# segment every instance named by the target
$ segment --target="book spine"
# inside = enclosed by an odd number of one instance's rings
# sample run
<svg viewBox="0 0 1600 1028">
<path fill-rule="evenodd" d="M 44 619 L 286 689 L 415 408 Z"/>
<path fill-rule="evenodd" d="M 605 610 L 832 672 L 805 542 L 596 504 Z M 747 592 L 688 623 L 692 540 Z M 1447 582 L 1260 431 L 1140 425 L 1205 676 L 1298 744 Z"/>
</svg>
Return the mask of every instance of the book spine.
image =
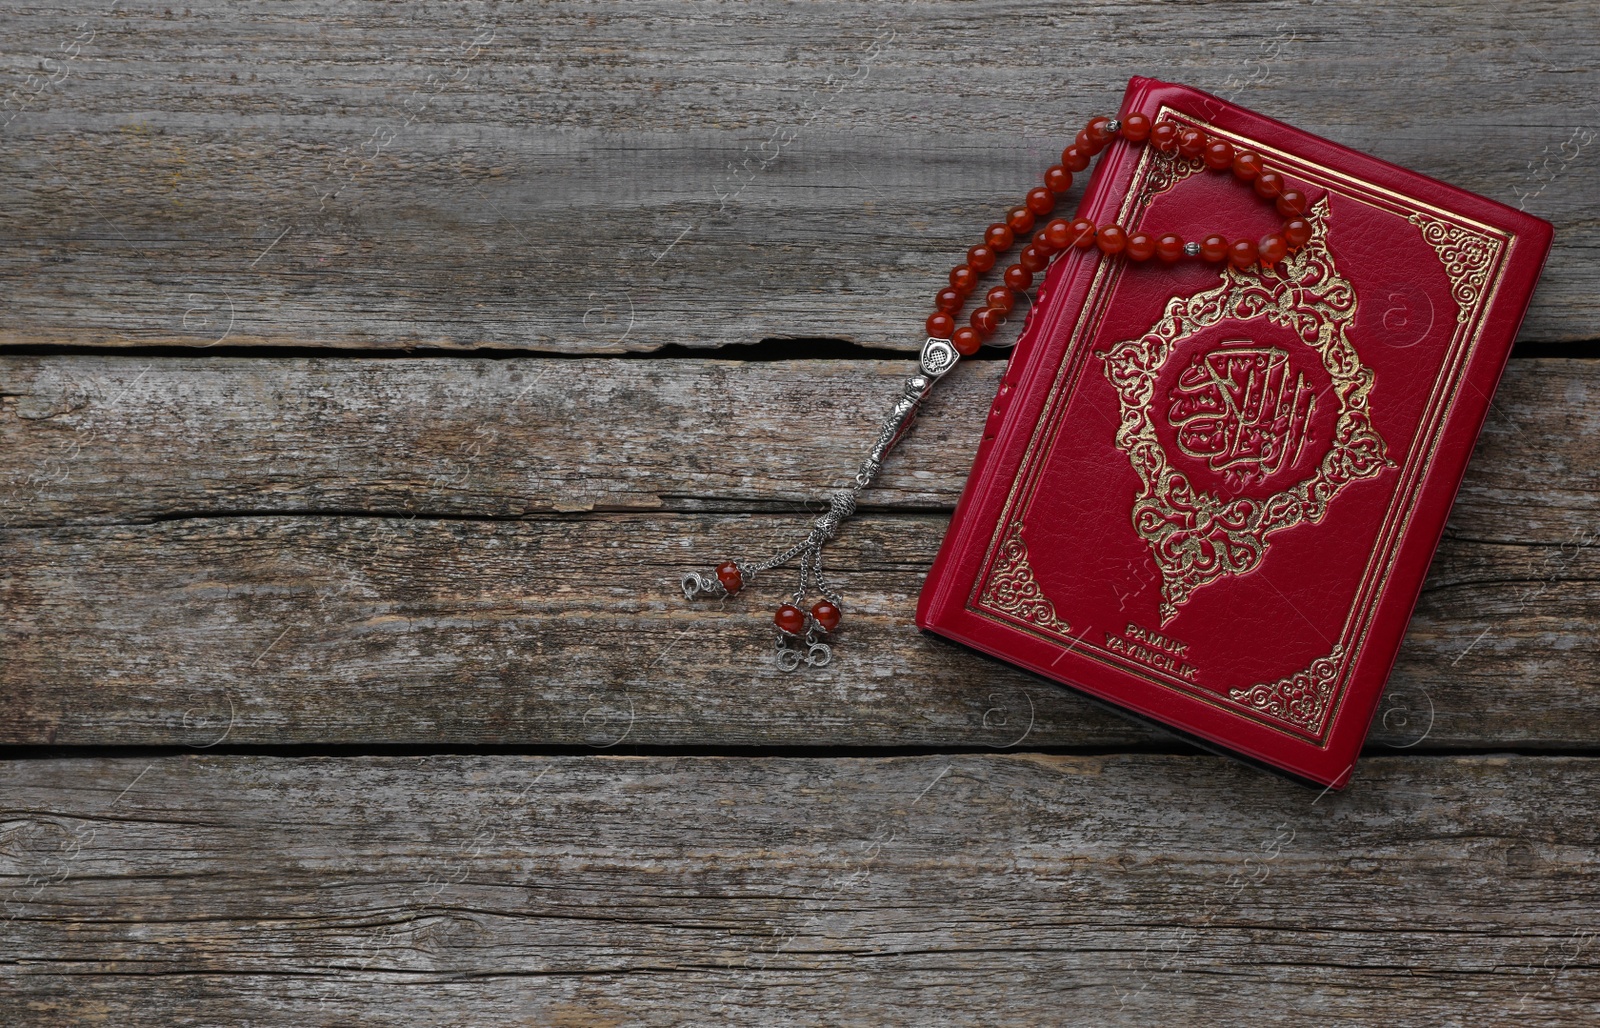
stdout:
<svg viewBox="0 0 1600 1028">
<path fill-rule="evenodd" d="M 1070 302 L 1071 283 L 1090 271 L 1101 258 L 1097 251 L 1066 252 L 1051 264 L 1032 302 L 989 411 L 972 468 L 919 599 L 915 622 L 923 629 L 937 628 L 938 612 L 947 608 L 951 590 L 968 590 L 973 583 L 967 577 L 950 574 L 952 555 L 966 551 L 966 539 L 974 532 L 992 530 L 992 525 L 978 525 L 970 515 L 981 495 L 996 481 L 995 450 L 1017 428 L 1015 419 L 1008 418 L 1010 404 L 1043 394 L 1035 385 L 1037 377 L 1055 372 L 1055 363 L 1046 359 L 1050 341 L 1064 338 L 1063 322 L 1078 317 L 1078 306 Z M 1073 217 L 1089 217 L 1098 224 L 1119 205 L 1110 184 L 1126 179 L 1125 166 L 1137 159 L 1137 147 L 1120 142 L 1105 151 L 1091 175 Z M 1150 91 L 1165 84 L 1146 77 L 1132 77 L 1119 109 L 1121 116 L 1141 109 Z"/>
</svg>

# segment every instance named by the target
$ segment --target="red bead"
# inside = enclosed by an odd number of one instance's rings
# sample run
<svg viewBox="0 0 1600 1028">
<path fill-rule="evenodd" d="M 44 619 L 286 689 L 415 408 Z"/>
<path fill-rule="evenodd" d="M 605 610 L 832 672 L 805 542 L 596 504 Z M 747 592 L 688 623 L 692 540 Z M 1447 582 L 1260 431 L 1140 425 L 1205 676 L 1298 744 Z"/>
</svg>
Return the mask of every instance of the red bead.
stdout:
<svg viewBox="0 0 1600 1028">
<path fill-rule="evenodd" d="M 838 606 L 827 600 L 822 600 L 812 606 L 811 611 L 812 616 L 825 631 L 832 632 L 840 623 L 842 616 L 842 612 Z"/>
<path fill-rule="evenodd" d="M 1281 175 L 1270 171 L 1263 171 L 1253 181 L 1254 189 L 1259 196 L 1270 199 L 1278 196 L 1285 187 L 1285 183 Z"/>
<path fill-rule="evenodd" d="M 795 605 L 786 603 L 777 608 L 774 617 L 774 622 L 781 631 L 793 635 L 798 635 L 802 633 L 805 627 L 805 614 Z"/>
<path fill-rule="evenodd" d="M 1207 136 L 1203 131 L 1195 128 L 1182 129 L 1178 134 L 1177 146 L 1179 153 L 1186 157 L 1199 157 L 1207 144 Z"/>
<path fill-rule="evenodd" d="M 1172 233 L 1165 233 L 1158 238 L 1156 244 L 1156 255 L 1164 262 L 1174 262 L 1183 256 L 1184 242 L 1179 235 Z"/>
<path fill-rule="evenodd" d="M 1228 253 L 1229 259 L 1236 268 L 1246 269 L 1258 262 L 1258 250 L 1255 242 L 1248 239 L 1237 239 L 1229 246 Z"/>
<path fill-rule="evenodd" d="M 1233 170 L 1235 175 L 1242 180 L 1250 181 L 1257 177 L 1264 169 L 1261 157 L 1257 154 L 1247 151 L 1240 151 L 1233 158 Z"/>
<path fill-rule="evenodd" d="M 1070 224 L 1066 219 L 1057 218 L 1047 223 L 1043 230 L 1046 240 L 1052 249 L 1058 251 L 1066 248 L 1071 245 L 1074 237 Z"/>
<path fill-rule="evenodd" d="M 1154 255 L 1156 246 L 1155 238 L 1146 232 L 1136 232 L 1129 235 L 1125 251 L 1130 258 L 1136 261 L 1145 261 Z"/>
<path fill-rule="evenodd" d="M 964 356 L 970 356 L 977 352 L 982 342 L 982 337 L 975 329 L 969 326 L 963 326 L 955 330 L 951 342 L 958 353 Z"/>
<path fill-rule="evenodd" d="M 1072 186 L 1072 175 L 1060 165 L 1055 165 L 1046 170 L 1044 177 L 1044 186 L 1053 193 L 1058 195 L 1067 192 Z"/>
<path fill-rule="evenodd" d="M 1231 168 L 1234 156 L 1234 147 L 1225 140 L 1213 137 L 1206 144 L 1202 156 L 1207 167 L 1213 170 L 1226 170 Z"/>
<path fill-rule="evenodd" d="M 1268 267 L 1275 265 L 1287 255 L 1288 249 L 1286 239 L 1280 234 L 1274 233 L 1263 237 L 1258 244 L 1258 257 L 1262 265 Z"/>
<path fill-rule="evenodd" d="M 1161 152 L 1171 152 L 1177 147 L 1179 128 L 1171 122 L 1162 122 L 1153 127 L 1150 138 L 1152 144 Z"/>
<path fill-rule="evenodd" d="M 1099 249 L 1108 256 L 1121 252 L 1125 247 L 1127 242 L 1127 233 L 1119 226 L 1114 224 L 1100 228 L 1096 234 L 1095 241 Z"/>
<path fill-rule="evenodd" d="M 1148 116 L 1136 112 L 1128 115 L 1122 119 L 1121 132 L 1124 137 L 1131 142 L 1142 143 L 1149 138 L 1151 131 L 1151 121 Z"/>
<path fill-rule="evenodd" d="M 1086 249 L 1095 244 L 1096 228 L 1092 221 L 1086 218 L 1079 218 L 1070 223 L 1072 237 L 1070 244 L 1080 249 Z"/>
<path fill-rule="evenodd" d="M 1012 290 L 1005 286 L 997 286 L 988 291 L 986 297 L 987 306 L 1008 314 L 1013 308 L 1015 303 L 1015 295 Z"/>
<path fill-rule="evenodd" d="M 738 566 L 735 562 L 727 561 L 716 566 L 715 573 L 727 593 L 731 595 L 739 592 L 743 586 L 742 575 Z"/>
<path fill-rule="evenodd" d="M 1004 224 L 998 223 L 990 225 L 985 234 L 985 245 L 997 253 L 1004 252 L 1014 243 L 1014 234 L 1010 227 Z"/>
<path fill-rule="evenodd" d="M 928 317 L 925 324 L 928 335 L 935 338 L 949 339 L 955 329 L 955 320 L 951 313 L 944 311 L 938 311 Z"/>
<path fill-rule="evenodd" d="M 1025 206 L 1020 205 L 1008 209 L 1006 217 L 1006 223 L 1017 237 L 1021 237 L 1032 231 L 1035 224 L 1035 215 Z"/>
<path fill-rule="evenodd" d="M 967 264 L 975 271 L 981 274 L 987 272 L 992 269 L 996 261 L 996 253 L 988 247 L 983 245 L 979 245 L 970 248 L 967 253 Z"/>
<path fill-rule="evenodd" d="M 1057 252 L 1060 248 L 1055 246 L 1049 241 L 1048 234 L 1043 228 L 1033 236 L 1032 245 L 1039 253 L 1049 256 Z"/>
<path fill-rule="evenodd" d="M 958 311 L 963 304 L 966 294 L 952 287 L 940 291 L 936 294 L 935 305 L 938 310 L 949 312 Z"/>
<path fill-rule="evenodd" d="M 1007 286 L 1018 292 L 1028 289 L 1032 283 L 1033 276 L 1031 272 L 1020 264 L 1014 264 L 1007 268 L 1003 276 L 1003 280 Z"/>
<path fill-rule="evenodd" d="M 1303 214 L 1306 208 L 1306 197 L 1301 191 L 1290 188 L 1281 191 L 1276 200 L 1275 205 L 1280 215 L 1286 218 Z"/>
<path fill-rule="evenodd" d="M 1092 156 L 1100 152 L 1102 145 L 1092 138 L 1086 129 L 1077 134 L 1073 145 L 1081 152 Z"/>
<path fill-rule="evenodd" d="M 984 337 L 990 336 L 998 329 L 1002 315 L 999 311 L 986 307 L 982 307 L 975 310 L 971 316 L 971 326 Z"/>
<path fill-rule="evenodd" d="M 1051 192 L 1043 187 L 1035 187 L 1026 194 L 1025 203 L 1029 210 L 1041 217 L 1047 215 L 1054 209 L 1055 201 Z"/>
<path fill-rule="evenodd" d="M 1023 249 L 1019 255 L 1019 265 L 1028 272 L 1035 272 L 1042 271 L 1048 264 L 1049 256 L 1032 244 Z"/>
<path fill-rule="evenodd" d="M 979 274 L 965 264 L 953 268 L 949 277 L 951 287 L 956 289 L 964 295 L 968 294 L 977 286 L 979 279 Z"/>
<path fill-rule="evenodd" d="M 1312 227 L 1309 221 L 1302 217 L 1287 219 L 1283 227 L 1282 233 L 1290 250 L 1296 250 L 1311 238 L 1312 232 Z"/>
<path fill-rule="evenodd" d="M 1109 142 L 1115 136 L 1110 126 L 1110 118 L 1103 116 L 1097 116 L 1090 119 L 1086 126 L 1085 131 L 1094 141 L 1102 146 Z"/>
<path fill-rule="evenodd" d="M 1205 238 L 1201 244 L 1201 254 L 1204 259 L 1211 262 L 1220 262 L 1228 256 L 1228 241 L 1221 235 L 1213 234 Z"/>
<path fill-rule="evenodd" d="M 1086 169 L 1090 162 L 1090 154 L 1080 149 L 1074 144 L 1064 149 L 1061 162 L 1063 169 L 1069 172 L 1080 172 Z"/>
</svg>

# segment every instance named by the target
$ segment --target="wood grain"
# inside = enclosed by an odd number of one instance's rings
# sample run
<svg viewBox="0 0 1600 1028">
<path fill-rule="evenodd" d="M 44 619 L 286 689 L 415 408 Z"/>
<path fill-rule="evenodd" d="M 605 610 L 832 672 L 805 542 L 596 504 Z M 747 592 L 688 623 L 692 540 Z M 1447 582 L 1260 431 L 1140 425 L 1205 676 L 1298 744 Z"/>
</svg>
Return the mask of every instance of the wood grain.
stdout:
<svg viewBox="0 0 1600 1028">
<path fill-rule="evenodd" d="M 197 518 L 142 525 L 6 531 L 0 638 L 0 742 L 39 745 L 417 745 L 1009 747 L 1171 745 L 1156 729 L 1136 728 L 1057 687 L 913 629 L 915 598 L 947 520 L 945 514 L 862 516 L 834 546 L 830 558 L 849 613 L 830 667 L 785 676 L 772 665 L 770 611 L 788 584 L 758 584 L 736 601 L 690 604 L 676 591 L 679 575 L 720 553 L 774 550 L 795 525 L 785 516 L 617 514 L 517 521 L 264 517 Z M 1375 728 L 1373 742 L 1397 746 L 1591 748 L 1600 740 L 1600 699 L 1592 646 L 1600 547 L 1451 540 L 1440 551 Z"/>
<path fill-rule="evenodd" d="M 726 554 L 779 550 L 805 521 L 793 508 L 865 448 L 880 398 L 906 373 L 900 362 L 761 363 L 591 360 L 252 360 L 7 358 L 0 440 L 15 457 L 0 628 L 0 741 L 36 745 L 384 744 L 656 746 L 1042 746 L 1171 745 L 1157 730 L 1133 726 L 1058 688 L 914 631 L 914 599 L 962 483 L 998 366 L 974 363 L 952 378 L 869 497 L 884 511 L 855 521 L 829 554 L 850 606 L 850 627 L 835 666 L 801 679 L 772 669 L 764 620 L 772 585 L 732 604 L 688 605 L 675 590 L 679 574 Z M 1514 361 L 1426 589 L 1372 738 L 1385 746 L 1591 747 L 1600 735 L 1593 644 L 1599 390 L 1589 361 Z M 738 417 L 713 399 L 739 397 Z"/>
<path fill-rule="evenodd" d="M 1556 344 L 1595 339 L 1599 112 L 1593 3 L 1312 4 L 736 3 L 352 4 L 321 0 L 209 7 L 78 0 L 0 13 L 0 347 L 192 349 L 0 360 L 0 747 L 86 747 L 70 760 L 9 749 L 0 764 L 0 1020 L 9 1028 L 69 1024 L 1197 1024 L 1590 1025 L 1598 1009 L 1600 610 L 1600 361 L 1514 360 L 1495 402 L 1351 788 L 1323 794 L 1226 761 L 912 628 L 913 601 L 965 477 L 1000 363 L 970 363 L 944 385 L 828 557 L 847 597 L 847 629 L 835 664 L 802 677 L 778 674 L 767 658 L 772 580 L 734 603 L 687 605 L 675 591 L 682 570 L 782 545 L 858 459 L 907 362 L 687 360 L 684 351 L 817 336 L 914 351 L 928 294 L 976 233 L 1038 177 L 1080 120 L 1113 104 L 1132 73 L 1188 82 L 1336 140 L 1551 219 L 1557 242 L 1520 340 Z M 248 751 L 105 758 L 97 747 Z M 416 349 L 480 352 L 477 359 L 404 359 Z M 586 756 L 432 752 L 516 747 Z"/>
<path fill-rule="evenodd" d="M 536 16 L 496 5 L 347 4 L 325 0 L 204 8 L 85 0 L 6 12 L 0 126 L 8 158 L 0 167 L 0 270 L 8 297 L 0 344 L 505 348 L 592 354 L 819 336 L 914 350 L 927 299 L 957 255 L 1055 159 L 1077 123 L 1115 105 L 1130 74 L 1150 74 L 1206 88 L 1303 128 L 1551 219 L 1556 245 L 1522 336 L 1532 342 L 1592 339 L 1600 306 L 1594 290 L 1598 41 L 1581 24 L 1593 4 L 1471 2 L 1426 6 L 1344 2 L 1278 6 L 1101 2 L 1058 7 L 999 2 L 883 6 L 869 3 L 542 4 Z"/>
<path fill-rule="evenodd" d="M 580 511 L 796 511 L 810 508 L 846 481 L 870 446 L 883 415 L 914 364 L 908 361 L 729 361 L 580 359 L 196 359 L 131 357 L 40 358 L 0 356 L 0 447 L 7 455 L 0 524 L 21 527 L 257 513 L 366 513 L 390 516 L 498 518 Z M 1495 542 L 1560 545 L 1600 517 L 1600 363 L 1578 360 L 1510 361 L 1458 499 L 1452 532 Z M 951 511 L 966 478 L 1003 365 L 979 360 L 965 364 L 941 383 L 863 501 L 865 510 Z"/>
<path fill-rule="evenodd" d="M 1598 761 L 1580 758 L 1462 757 L 1369 759 L 1345 794 L 1321 794 L 1211 757 L 954 755 L 893 759 L 470 757 L 303 759 L 216 756 L 20 762 L 0 765 L 0 883 L 8 951 L 0 983 L 9 1025 L 207 1023 L 653 1025 L 684 1024 L 1369 1024 L 1380 1006 L 1385 1024 L 1587 1025 L 1600 1001 L 1593 909 L 1600 903 Z"/>
</svg>

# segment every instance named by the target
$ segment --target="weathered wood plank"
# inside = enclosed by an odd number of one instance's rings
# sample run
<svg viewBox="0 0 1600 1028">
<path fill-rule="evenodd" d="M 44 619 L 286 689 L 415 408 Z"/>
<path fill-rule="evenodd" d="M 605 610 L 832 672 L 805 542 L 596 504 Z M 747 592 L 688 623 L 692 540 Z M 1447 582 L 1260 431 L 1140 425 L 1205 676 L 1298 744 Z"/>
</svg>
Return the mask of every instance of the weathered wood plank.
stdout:
<svg viewBox="0 0 1600 1028">
<path fill-rule="evenodd" d="M 964 755 L 874 760 L 534 757 L 293 760 L 253 757 L 30 761 L 0 764 L 0 892 L 5 902 L 7 1024 L 115 1023 L 770 1024 L 1324 1024 L 1397 1024 L 1589 1025 L 1600 1002 L 1593 913 L 1600 901 L 1600 761 L 1577 758 L 1378 758 L 1364 764 L 1347 793 L 1323 795 L 1210 757 Z"/>
<path fill-rule="evenodd" d="M 617 745 L 1101 746 L 1159 739 L 1062 691 L 913 631 L 914 599 L 966 470 L 998 366 L 974 363 L 951 378 L 869 497 L 899 514 L 854 522 L 829 557 L 849 599 L 850 627 L 836 665 L 802 684 L 770 667 L 760 612 L 772 602 L 771 584 L 724 609 L 683 603 L 675 576 L 725 554 L 777 550 L 805 521 L 799 514 L 537 516 L 522 522 L 471 521 L 563 508 L 684 511 L 719 505 L 761 511 L 813 498 L 865 448 L 883 397 L 906 371 L 898 362 L 779 363 L 517 360 L 286 361 L 9 358 L 0 364 L 0 445 L 13 456 L 3 600 L 0 739 L 11 744 L 406 743 Z M 1600 702 L 1591 635 L 1596 620 L 1594 511 L 1600 491 L 1599 366 L 1583 361 L 1516 361 L 1506 377 L 1373 735 L 1386 745 L 1586 747 L 1600 737 Z M 392 518 L 296 516 L 386 510 Z M 61 522 L 150 522 L 97 529 Z"/>
<path fill-rule="evenodd" d="M 915 598 L 946 523 L 945 514 L 864 516 L 830 548 L 832 576 L 846 597 L 847 619 L 833 665 L 789 676 L 773 667 L 770 612 L 789 580 L 759 582 L 735 601 L 687 603 L 678 590 L 678 575 L 724 552 L 771 552 L 797 531 L 792 515 L 618 514 L 513 521 L 276 517 L 194 518 L 144 525 L 5 530 L 6 569 L 0 577 L 0 743 L 65 745 L 349 743 L 969 747 L 1118 745 L 1163 740 L 1058 688 L 914 630 Z M 1600 700 L 1591 632 L 1600 618 L 1600 548 L 1450 539 L 1440 551 L 1373 738 L 1393 746 L 1595 747 L 1600 738 Z"/>
<path fill-rule="evenodd" d="M 790 509 L 812 504 L 848 480 L 876 434 L 881 417 L 914 364 L 900 361 L 730 361 L 577 359 L 227 359 L 2 357 L 0 361 L 0 449 L 7 453 L 2 524 L 32 526 L 236 513 L 368 512 L 403 516 L 504 517 L 555 511 Z M 1454 530 L 1470 538 L 1559 545 L 1600 519 L 1600 361 L 1512 360 L 1458 499 Z M 943 381 L 863 502 L 878 509 L 951 510 L 966 479 L 1002 365 L 982 361 L 966 364 Z"/>
<path fill-rule="evenodd" d="M 537 16 L 475 5 L 349 4 L 318 0 L 200 9 L 84 0 L 7 11 L 0 61 L 0 128 L 9 158 L 0 168 L 0 271 L 8 285 L 0 343 L 502 347 L 597 353 L 822 335 L 915 349 L 924 305 L 956 254 L 1054 160 L 1074 124 L 1115 104 L 1130 73 L 1189 81 L 1311 130 L 1547 217 L 1557 224 L 1556 246 L 1523 338 L 1546 341 L 1592 338 L 1600 309 L 1595 290 L 1597 59 L 1593 4 L 1467 2 L 1443 5 L 1329 3 L 1263 10 L 1251 5 L 932 3 L 886 10 L 870 3 L 540 4 Z"/>
<path fill-rule="evenodd" d="M 807 504 L 848 481 L 875 438 L 882 417 L 915 367 L 914 361 L 815 361 L 761 362 L 587 359 L 186 359 L 2 357 L 0 372 L 0 445 L 8 454 L 7 525 L 139 520 L 185 513 L 336 511 L 506 517 L 551 511 L 756 509 Z M 976 361 L 948 378 L 867 498 L 873 504 L 903 509 L 952 508 L 972 460 L 1002 365 Z"/>
</svg>

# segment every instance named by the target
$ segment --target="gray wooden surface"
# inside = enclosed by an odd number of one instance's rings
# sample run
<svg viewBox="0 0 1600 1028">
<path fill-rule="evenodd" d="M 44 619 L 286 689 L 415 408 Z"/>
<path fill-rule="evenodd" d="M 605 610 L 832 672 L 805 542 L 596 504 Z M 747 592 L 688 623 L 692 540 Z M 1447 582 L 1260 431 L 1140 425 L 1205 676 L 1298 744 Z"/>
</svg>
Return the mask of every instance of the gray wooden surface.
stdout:
<svg viewBox="0 0 1600 1028">
<path fill-rule="evenodd" d="M 6 135 L 8 313 L 0 340 L 17 343 L 495 347 L 590 353 L 750 342 L 765 337 L 833 337 L 904 349 L 918 347 L 926 300 L 973 236 L 1024 193 L 1090 113 L 1114 108 L 1130 74 L 1154 75 L 1212 90 L 1317 133 L 1540 214 L 1557 224 L 1555 248 L 1525 338 L 1542 341 L 1591 340 L 1599 305 L 1589 271 L 1600 243 L 1595 161 L 1594 2 L 1448 4 L 884 3 L 362 4 L 321 0 L 184 8 L 109 0 L 9 14 L 4 51 L 18 99 Z"/>
<path fill-rule="evenodd" d="M 0 15 L 0 1024 L 1449 1024 L 1589 1025 L 1600 1021 L 1600 788 L 1600 509 L 1600 174 L 1596 3 L 596 4 L 290 2 L 188 8 L 117 1 L 0 9 Z M 830 554 L 850 618 L 836 664 L 801 679 L 766 663 L 772 583 L 730 603 L 687 605 L 674 592 L 682 570 L 784 544 L 856 463 L 915 346 L 927 299 L 969 240 L 1029 186 L 1085 116 L 1113 107 L 1130 73 L 1180 80 L 1552 220 L 1556 243 L 1351 787 L 1323 794 L 1217 757 L 912 628 L 913 602 L 968 468 L 999 362 L 971 362 L 946 382 Z"/>
<path fill-rule="evenodd" d="M 1217 758 L 1167 755 L 1048 756 L 955 754 L 896 758 L 526 757 L 285 758 L 211 755 L 21 762 L 0 770 L 0 784 L 16 808 L 0 831 L 21 879 L 6 904 L 12 1023 L 235 1023 L 627 1025 L 723 1024 L 1337 1024 L 1582 1024 L 1593 1009 L 1597 824 L 1591 798 L 1600 788 L 1595 758 L 1462 756 L 1369 759 L 1351 791 L 1324 795 Z"/>
</svg>

